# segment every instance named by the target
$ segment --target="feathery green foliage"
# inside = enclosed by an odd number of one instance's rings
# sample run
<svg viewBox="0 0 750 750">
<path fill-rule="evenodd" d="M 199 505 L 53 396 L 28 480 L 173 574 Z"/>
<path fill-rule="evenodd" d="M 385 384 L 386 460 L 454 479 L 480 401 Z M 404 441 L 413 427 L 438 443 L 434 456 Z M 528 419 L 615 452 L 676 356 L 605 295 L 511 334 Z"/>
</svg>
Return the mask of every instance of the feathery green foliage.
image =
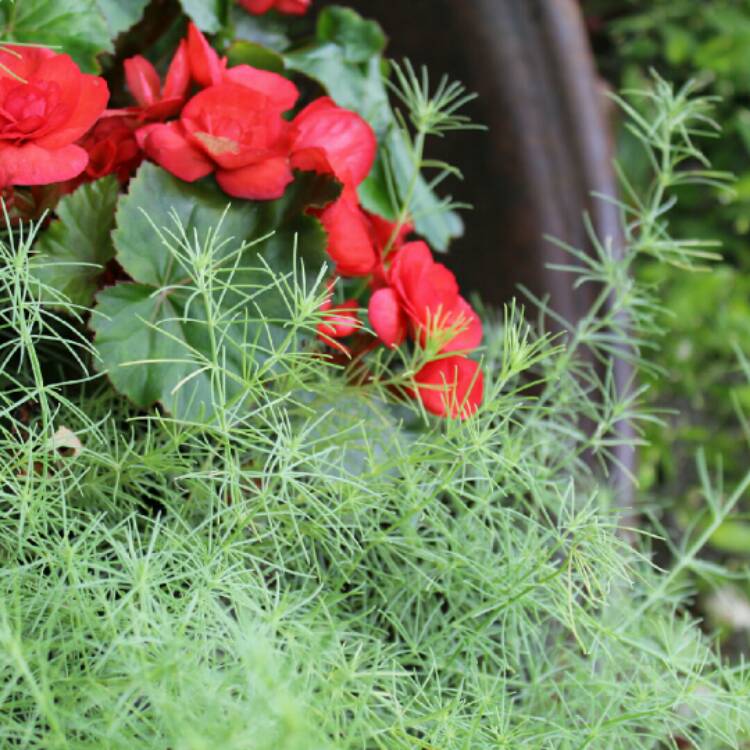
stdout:
<svg viewBox="0 0 750 750">
<path fill-rule="evenodd" d="M 308 750 L 675 748 L 685 740 L 702 749 L 738 747 L 749 738 L 750 676 L 744 668 L 725 665 L 686 610 L 685 571 L 712 572 L 698 554 L 709 531 L 731 511 L 750 479 L 728 498 L 703 463 L 705 510 L 665 573 L 648 562 L 648 539 L 622 540 L 605 472 L 591 469 L 590 454 L 610 458 L 622 419 L 640 416 L 636 396 L 614 383 L 612 355 L 640 358 L 654 332 L 657 302 L 627 272 L 639 251 L 684 260 L 692 246 L 670 239 L 664 217 L 673 172 L 703 121 L 706 103 L 660 83 L 655 124 L 635 122 L 654 159 L 656 192 L 628 202 L 630 247 L 618 254 L 603 237 L 593 258 L 571 249 L 571 268 L 579 282 L 601 284 L 601 294 L 591 314 L 559 336 L 545 333 L 546 306 L 535 324 L 514 304 L 499 318 L 488 312 L 485 405 L 466 423 L 426 421 L 413 405 L 392 403 L 391 386 L 408 384 L 409 362 L 401 384 L 376 377 L 357 386 L 310 345 L 326 290 L 295 267 L 284 274 L 259 264 L 260 286 L 233 283 L 247 268 L 216 269 L 210 255 L 228 250 L 213 231 L 183 246 L 174 227 L 155 227 L 151 242 L 163 244 L 187 272 L 182 292 L 200 301 L 205 313 L 188 321 L 208 336 L 212 353 L 172 389 L 177 392 L 201 376 L 209 418 L 194 422 L 131 406 L 95 375 L 97 354 L 81 326 L 80 309 L 52 295 L 32 269 L 33 234 L 9 234 L 0 246 L 0 746 L 48 750 L 143 749 Z M 276 294 L 288 313 L 276 322 L 254 313 L 258 291 Z M 260 330 L 251 345 L 236 345 L 232 327 L 251 322 Z"/>
</svg>

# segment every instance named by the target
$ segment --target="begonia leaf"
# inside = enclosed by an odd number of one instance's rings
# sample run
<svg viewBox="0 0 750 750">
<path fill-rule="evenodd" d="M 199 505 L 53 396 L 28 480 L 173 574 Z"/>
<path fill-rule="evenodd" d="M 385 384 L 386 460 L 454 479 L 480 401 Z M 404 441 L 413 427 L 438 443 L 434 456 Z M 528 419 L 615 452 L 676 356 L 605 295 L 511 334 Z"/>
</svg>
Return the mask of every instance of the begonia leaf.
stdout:
<svg viewBox="0 0 750 750">
<path fill-rule="evenodd" d="M 99 8 L 108 25 L 110 36 L 113 38 L 135 25 L 142 17 L 149 0 L 96 0 Z"/>
<path fill-rule="evenodd" d="M 0 38 L 5 42 L 17 42 L 47 45 L 71 56 L 85 72 L 99 72 L 97 57 L 99 53 L 112 50 L 110 34 L 105 18 L 96 0 L 17 0 L 13 3 L 0 2 Z"/>
<path fill-rule="evenodd" d="M 384 77 L 384 62 L 380 54 L 385 38 L 377 25 L 363 19 L 352 10 L 332 6 L 324 9 L 319 16 L 316 42 L 283 55 L 287 68 L 304 74 L 318 82 L 340 106 L 356 111 L 374 127 L 380 144 L 387 153 L 401 199 L 407 194 L 413 175 L 413 159 L 406 139 L 398 125 L 390 105 Z M 453 238 L 462 236 L 464 225 L 456 212 L 443 210 L 440 199 L 420 176 L 413 191 L 410 208 L 415 218 L 416 229 L 436 251 L 445 251 Z M 373 171 L 360 189 L 360 199 L 366 209 L 379 213 L 386 207 L 387 193 L 383 169 Z"/>
<path fill-rule="evenodd" d="M 163 294 L 151 286 L 134 283 L 122 283 L 104 290 L 97 295 L 97 306 L 92 321 L 98 352 L 114 387 L 140 407 L 146 407 L 159 400 L 170 413 L 185 419 L 209 419 L 214 409 L 210 371 L 203 370 L 200 354 L 211 355 L 211 345 L 205 318 L 205 305 L 191 300 L 190 309 L 186 309 L 190 294 L 180 287 Z M 225 346 L 220 354 L 229 370 L 239 370 L 239 363 L 230 361 L 231 349 Z M 241 392 L 241 385 L 229 378 L 224 386 L 229 397 Z"/>
<path fill-rule="evenodd" d="M 262 266 L 283 274 L 292 270 L 295 256 L 313 273 L 317 273 L 325 259 L 326 234 L 316 219 L 303 213 L 306 207 L 321 207 L 340 195 L 340 185 L 328 177 L 307 173 L 299 174 L 282 199 L 267 202 L 231 201 L 210 177 L 190 185 L 152 164 L 144 163 L 131 182 L 128 194 L 121 198 L 116 216 L 118 228 L 113 235 L 118 260 L 134 281 L 100 291 L 91 323 L 101 361 L 115 387 L 139 406 L 146 407 L 158 400 L 168 411 L 182 418 L 209 419 L 214 412 L 212 380 L 204 363 L 219 360 L 227 370 L 222 388 L 225 399 L 243 399 L 242 380 L 243 365 L 237 355 L 245 343 L 273 332 L 273 324 L 259 327 L 246 319 L 247 308 L 238 290 L 270 286 L 253 297 L 254 312 L 268 321 L 289 314 Z M 163 242 L 176 243 L 167 232 L 181 236 L 181 229 L 190 244 L 201 248 L 212 234 L 215 251 L 210 263 L 218 277 L 230 279 L 232 283 L 215 285 L 215 304 L 220 308 L 222 352 L 212 352 L 206 299 L 194 294 L 194 272 L 180 262 Z M 253 243 L 242 251 L 242 243 Z"/>
<path fill-rule="evenodd" d="M 260 69 L 283 74 L 285 67 L 283 57 L 274 51 L 257 43 L 243 40 L 237 40 L 226 50 L 230 66 L 245 64 Z"/>
<path fill-rule="evenodd" d="M 220 30 L 222 26 L 222 19 L 225 13 L 226 0 L 180 0 L 183 10 L 194 22 L 204 32 L 214 33 Z"/>
<path fill-rule="evenodd" d="M 135 281 L 155 286 L 165 286 L 184 278 L 186 271 L 178 265 L 158 239 L 154 228 L 175 230 L 177 223 L 184 228 L 187 235 L 191 236 L 195 231 L 202 233 L 219 225 L 219 240 L 233 238 L 241 242 L 251 234 L 258 221 L 256 203 L 233 201 L 216 186 L 213 180 L 204 180 L 191 184 L 178 179 L 156 165 L 147 162 L 142 164 L 129 186 L 128 194 L 121 197 L 117 212 L 117 229 L 113 232 L 118 261 Z M 226 254 L 236 249 L 227 243 Z"/>
<path fill-rule="evenodd" d="M 387 41 L 385 35 L 377 22 L 364 19 L 355 12 L 349 8 L 333 6 L 319 16 L 317 31 L 317 36 L 320 41 L 329 41 L 342 47 L 346 61 L 353 63 L 365 63 L 373 57 L 383 54 Z"/>
<path fill-rule="evenodd" d="M 39 280 L 60 292 L 75 305 L 90 306 L 97 287 L 97 282 L 105 266 L 114 255 L 111 233 L 114 225 L 114 214 L 119 192 L 119 185 L 115 177 L 109 176 L 94 182 L 81 185 L 73 193 L 62 198 L 56 209 L 57 217 L 41 235 L 36 246 L 37 251 L 34 274 Z"/>
<path fill-rule="evenodd" d="M 247 41 L 254 43 L 278 53 L 286 51 L 292 45 L 288 34 L 289 19 L 281 18 L 274 14 L 269 14 L 257 16 L 249 13 L 236 5 L 230 9 L 231 22 L 235 39 Z"/>
</svg>

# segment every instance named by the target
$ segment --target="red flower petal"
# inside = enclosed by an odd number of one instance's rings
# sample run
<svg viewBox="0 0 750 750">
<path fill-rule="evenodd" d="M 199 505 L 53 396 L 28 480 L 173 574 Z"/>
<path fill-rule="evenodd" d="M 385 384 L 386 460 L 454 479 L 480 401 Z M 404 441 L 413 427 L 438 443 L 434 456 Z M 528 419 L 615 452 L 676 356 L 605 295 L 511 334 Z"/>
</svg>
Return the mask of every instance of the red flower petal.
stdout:
<svg viewBox="0 0 750 750">
<path fill-rule="evenodd" d="M 324 151 L 335 175 L 346 184 L 356 187 L 367 177 L 373 165 L 377 149 L 377 140 L 371 126 L 356 113 L 339 107 L 330 98 L 326 97 L 317 100 L 300 112 L 294 120 L 294 124 L 299 131 L 294 144 L 294 151 L 313 148 L 319 148 Z"/>
<path fill-rule="evenodd" d="M 42 61 L 38 73 L 41 80 L 58 83 L 66 99 L 70 97 L 71 111 L 63 124 L 36 140 L 36 144 L 44 148 L 56 149 L 76 141 L 90 129 L 105 109 L 109 96 L 108 88 L 104 79 L 92 75 L 82 74 L 67 55 L 58 55 Z"/>
<path fill-rule="evenodd" d="M 276 9 L 281 13 L 293 15 L 302 15 L 308 10 L 311 0 L 277 0 L 276 5 Z"/>
<path fill-rule="evenodd" d="M 57 56 L 53 50 L 42 47 L 26 47 L 4 44 L 0 52 L 0 79 L 7 79 L 17 85 L 20 79 L 28 81 L 33 77 L 43 61 Z"/>
<path fill-rule="evenodd" d="M 137 55 L 124 61 L 124 66 L 127 85 L 133 97 L 139 105 L 144 106 L 151 105 L 159 99 L 161 84 L 159 76 L 152 64 L 141 55 Z"/>
<path fill-rule="evenodd" d="M 406 319 L 397 294 L 390 288 L 383 288 L 376 291 L 371 297 L 368 310 L 368 316 L 374 331 L 384 344 L 390 348 L 394 348 L 402 344 L 406 337 L 407 329 Z"/>
<path fill-rule="evenodd" d="M 275 4 L 276 0 L 239 0 L 239 4 L 246 10 L 251 13 L 258 15 L 268 12 Z"/>
<path fill-rule="evenodd" d="M 323 306 L 324 322 L 320 323 L 317 328 L 320 338 L 325 341 L 329 338 L 344 338 L 353 334 L 362 327 L 358 315 L 358 303 L 354 300 L 348 300 L 343 303 L 335 305 L 328 303 Z"/>
<path fill-rule="evenodd" d="M 189 88 L 191 75 L 187 41 L 182 39 L 175 53 L 168 69 L 163 89 L 161 95 L 161 100 L 180 99 L 185 97 Z"/>
<path fill-rule="evenodd" d="M 232 82 L 224 83 L 206 88 L 191 99 L 182 111 L 182 123 L 193 142 L 201 148 L 221 167 L 232 170 L 258 163 L 271 158 L 288 155 L 291 141 L 292 126 L 281 117 L 281 113 L 273 108 L 269 110 L 267 97 L 262 93 Z"/>
<path fill-rule="evenodd" d="M 280 198 L 284 193 L 286 186 L 294 179 L 290 168 L 288 158 L 284 157 L 274 157 L 261 162 L 234 170 L 219 170 L 216 176 L 218 184 L 229 195 L 240 198 L 256 200 L 271 200 Z"/>
<path fill-rule="evenodd" d="M 419 287 L 420 280 L 423 276 L 432 266 L 434 262 L 430 249 L 424 241 L 417 241 L 404 245 L 394 257 L 389 274 L 390 283 L 396 288 L 405 304 L 409 303 L 412 291 Z"/>
<path fill-rule="evenodd" d="M 304 171 L 311 171 L 320 174 L 334 175 L 334 171 L 329 161 L 325 150 L 321 148 L 305 148 L 291 153 L 291 164 L 294 169 Z"/>
<path fill-rule="evenodd" d="M 328 235 L 327 251 L 336 264 L 336 271 L 342 276 L 365 276 L 371 273 L 376 264 L 377 258 L 369 233 L 366 218 L 357 203 L 356 196 L 345 192 L 340 198 L 322 211 L 319 215 L 321 221 Z"/>
<path fill-rule="evenodd" d="M 382 252 L 393 238 L 392 250 L 399 250 L 405 242 L 408 235 L 414 231 L 414 227 L 412 223 L 408 221 L 400 226 L 398 233 L 394 236 L 394 232 L 397 228 L 397 224 L 373 213 L 365 212 L 371 224 L 373 237 L 378 248 Z"/>
<path fill-rule="evenodd" d="M 83 172 L 89 160 L 87 152 L 77 145 L 68 145 L 52 150 L 40 147 L 32 142 L 19 146 L 6 146 L 0 149 L 0 180 L 3 185 L 44 185 L 73 179 Z"/>
<path fill-rule="evenodd" d="M 218 54 L 210 45 L 202 33 L 192 21 L 188 26 L 187 44 L 189 61 L 192 77 L 201 86 L 211 86 L 221 82 L 226 65 L 226 59 L 220 59 Z"/>
<path fill-rule="evenodd" d="M 136 131 L 136 137 L 140 146 L 147 156 L 168 171 L 183 180 L 192 182 L 211 173 L 214 168 L 213 163 L 198 149 L 190 143 L 186 137 L 184 130 L 179 122 L 172 122 L 164 124 L 159 123 L 145 126 Z"/>
<path fill-rule="evenodd" d="M 458 327 L 459 332 L 442 348 L 441 352 L 469 351 L 479 346 L 483 336 L 483 329 L 481 320 L 471 306 L 463 297 L 459 297 L 458 303 L 450 315 L 449 324 Z"/>
<path fill-rule="evenodd" d="M 483 396 L 483 374 L 478 364 L 468 358 L 457 356 L 452 356 L 442 359 L 426 364 L 414 378 L 418 386 L 417 393 L 426 410 L 439 416 L 459 417 L 463 420 L 475 413 L 482 402 Z"/>
<path fill-rule="evenodd" d="M 248 65 L 238 65 L 226 71 L 224 75 L 224 80 L 239 84 L 260 93 L 265 95 L 273 105 L 278 107 L 280 112 L 284 112 L 293 108 L 299 97 L 299 92 L 295 84 L 286 78 L 273 72 L 261 70 Z"/>
</svg>

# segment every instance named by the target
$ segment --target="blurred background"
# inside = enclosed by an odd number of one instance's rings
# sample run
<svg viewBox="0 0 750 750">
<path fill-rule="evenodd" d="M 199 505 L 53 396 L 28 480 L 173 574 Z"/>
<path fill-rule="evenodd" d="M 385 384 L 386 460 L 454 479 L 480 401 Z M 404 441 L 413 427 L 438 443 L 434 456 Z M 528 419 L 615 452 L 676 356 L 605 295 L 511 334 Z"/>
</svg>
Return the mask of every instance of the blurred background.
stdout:
<svg viewBox="0 0 750 750">
<path fill-rule="evenodd" d="M 647 179 L 645 157 L 630 140 L 617 110 L 606 92 L 649 85 L 651 68 L 678 86 L 697 78 L 705 93 L 717 96 L 715 118 L 723 127 L 722 136 L 702 145 L 716 169 L 732 171 L 737 177 L 732 194 L 707 188 L 683 190 L 671 222 L 674 236 L 721 240 L 723 259 L 708 272 L 691 273 L 644 260 L 636 271 L 645 279 L 661 284 L 661 296 L 670 315 L 662 324 L 670 331 L 652 357 L 662 370 L 658 376 L 638 375 L 648 383 L 651 406 L 660 410 L 664 425 L 648 428 L 649 444 L 632 464 L 639 482 L 632 498 L 645 525 L 652 521 L 678 539 L 686 529 L 702 499 L 693 456 L 702 447 L 711 461 L 723 461 L 725 491 L 730 492 L 749 469 L 750 383 L 742 354 L 750 356 L 750 0 L 355 0 L 352 4 L 391 30 L 390 56 L 427 63 L 431 71 L 450 73 L 481 95 L 470 107 L 472 118 L 489 126 L 487 133 L 446 139 L 438 155 L 460 165 L 466 181 L 451 185 L 456 198 L 474 204 L 464 237 L 454 244 L 448 260 L 466 286 L 479 291 L 486 302 L 501 304 L 516 293 L 519 282 L 550 298 L 553 305 L 571 319 L 585 312 L 591 299 L 571 289 L 562 274 L 548 274 L 544 264 L 561 260 L 560 251 L 543 238 L 546 233 L 583 247 L 586 243 L 581 214 L 589 211 L 600 233 L 618 238 L 616 212 L 590 196 L 592 190 L 611 194 L 616 190 L 611 161 L 617 155 L 634 181 Z M 750 505 L 746 502 L 711 540 L 708 554 L 735 572 L 737 577 L 691 581 L 699 592 L 693 608 L 709 630 L 720 630 L 726 651 L 733 658 L 750 654 L 750 589 L 746 572 L 750 561 Z"/>
</svg>

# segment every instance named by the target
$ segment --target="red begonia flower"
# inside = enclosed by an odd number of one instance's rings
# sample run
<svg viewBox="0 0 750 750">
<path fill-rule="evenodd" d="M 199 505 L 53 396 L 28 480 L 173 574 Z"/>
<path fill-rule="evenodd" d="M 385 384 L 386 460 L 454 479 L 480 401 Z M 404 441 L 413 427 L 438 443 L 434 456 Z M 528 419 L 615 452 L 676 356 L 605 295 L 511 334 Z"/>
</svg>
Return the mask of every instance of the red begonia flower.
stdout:
<svg viewBox="0 0 750 750">
<path fill-rule="evenodd" d="M 409 221 L 400 224 L 393 222 L 375 214 L 369 212 L 365 212 L 370 223 L 372 236 L 381 254 L 387 249 L 394 252 L 400 249 L 406 241 L 408 235 L 414 231 L 414 225 Z"/>
<path fill-rule="evenodd" d="M 362 327 L 358 315 L 358 304 L 355 300 L 351 299 L 339 304 L 334 304 L 328 300 L 320 307 L 324 314 L 324 321 L 319 324 L 317 328 L 319 338 L 329 344 L 331 338 L 336 339 L 349 337 Z"/>
<path fill-rule="evenodd" d="M 109 94 L 106 82 L 102 78 L 82 73 L 69 56 L 43 48 L 7 46 L 0 54 L 0 185 L 43 185 L 72 179 L 82 173 L 88 162 L 88 155 L 82 147 L 75 144 L 93 125 L 105 109 Z"/>
<path fill-rule="evenodd" d="M 124 64 L 126 80 L 129 90 L 139 105 L 131 110 L 140 116 L 143 121 L 163 120 L 179 112 L 183 104 L 190 85 L 190 67 L 187 42 L 182 40 L 170 64 L 163 87 L 156 70 L 150 62 L 140 55 L 125 60 Z"/>
<path fill-rule="evenodd" d="M 108 111 L 78 143 L 89 154 L 89 162 L 84 172 L 68 184 L 67 188 L 69 192 L 82 183 L 96 180 L 113 173 L 121 183 L 125 184 L 136 170 L 143 158 L 143 154 L 138 144 L 135 133 L 138 126 L 138 118 L 127 112 Z"/>
<path fill-rule="evenodd" d="M 394 348 L 402 344 L 406 338 L 408 325 L 406 316 L 397 293 L 391 287 L 384 287 L 374 292 L 369 302 L 368 315 L 371 324 L 376 334 L 387 347 Z"/>
<path fill-rule="evenodd" d="M 327 252 L 336 264 L 336 273 L 345 277 L 367 276 L 376 269 L 377 257 L 366 216 L 360 207 L 356 193 L 352 188 L 346 187 L 340 198 L 321 211 L 316 212 L 328 236 Z"/>
<path fill-rule="evenodd" d="M 482 337 L 482 322 L 469 304 L 460 294 L 455 277 L 444 265 L 435 262 L 426 243 L 419 241 L 405 244 L 395 255 L 388 273 L 389 284 L 397 294 L 404 311 L 409 320 L 414 336 L 424 345 L 428 339 L 439 336 L 444 340 L 440 352 L 471 350 L 480 344 Z"/>
<path fill-rule="evenodd" d="M 297 131 L 293 148 L 293 165 L 301 167 L 304 163 L 319 171 L 331 173 L 347 186 L 356 187 L 366 178 L 373 166 L 377 150 L 377 139 L 371 126 L 356 113 L 340 107 L 329 97 L 321 97 L 304 109 L 295 117 L 294 122 Z"/>
<path fill-rule="evenodd" d="M 483 374 L 478 363 L 465 357 L 453 355 L 449 357 L 433 361 L 424 366 L 415 377 L 418 396 L 427 411 L 436 415 L 465 419 L 476 412 L 483 399 Z"/>
<path fill-rule="evenodd" d="M 368 175 L 373 165 L 377 149 L 377 141 L 371 126 L 357 114 L 336 105 L 332 99 L 325 97 L 317 100 L 300 112 L 294 120 L 295 134 L 291 159 L 292 167 L 334 175 L 345 187 L 339 200 L 317 213 L 328 235 L 328 253 L 336 264 L 337 273 L 343 276 L 360 276 L 372 273 L 377 264 L 377 255 L 369 222 L 359 203 L 356 188 Z"/>
<path fill-rule="evenodd" d="M 273 9 L 285 14 L 298 15 L 304 14 L 310 6 L 311 0 L 238 0 L 239 4 L 246 10 L 251 13 L 258 15 L 263 14 Z"/>
<path fill-rule="evenodd" d="M 208 87 L 192 98 L 183 109 L 179 121 L 146 126 L 138 131 L 139 141 L 148 156 L 170 172 L 187 181 L 193 181 L 213 172 L 223 190 L 234 197 L 263 200 L 280 198 L 293 178 L 289 158 L 294 128 L 282 116 L 284 110 L 292 106 L 297 96 L 296 88 L 286 78 L 264 71 L 257 71 L 247 66 L 237 66 L 242 69 L 236 79 L 225 79 L 222 83 Z"/>
<path fill-rule="evenodd" d="M 207 87 L 221 83 L 226 69 L 227 59 L 219 57 L 218 53 L 212 48 L 205 37 L 193 22 L 188 24 L 187 52 L 191 74 L 196 83 L 203 87 Z"/>
</svg>

